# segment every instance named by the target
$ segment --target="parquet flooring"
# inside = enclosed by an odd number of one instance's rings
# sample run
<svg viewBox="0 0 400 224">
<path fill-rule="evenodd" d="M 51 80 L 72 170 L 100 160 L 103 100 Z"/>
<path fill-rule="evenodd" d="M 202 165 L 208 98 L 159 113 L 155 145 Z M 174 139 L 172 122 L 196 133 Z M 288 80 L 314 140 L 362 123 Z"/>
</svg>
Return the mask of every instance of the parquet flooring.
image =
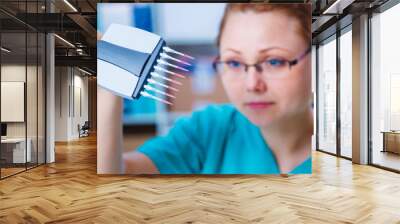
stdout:
<svg viewBox="0 0 400 224">
<path fill-rule="evenodd" d="M 279 176 L 238 176 L 97 176 L 96 171 L 96 140 L 94 136 L 66 144 L 56 144 L 56 163 L 42 166 L 0 181 L 0 223 L 374 223 L 400 223 L 400 175 L 369 166 L 354 165 L 349 161 L 318 152 L 313 153 L 313 175 Z"/>
<path fill-rule="evenodd" d="M 6 177 L 14 174 L 25 170 L 25 166 L 24 168 L 1 168 L 1 173 L 2 177 Z"/>
</svg>

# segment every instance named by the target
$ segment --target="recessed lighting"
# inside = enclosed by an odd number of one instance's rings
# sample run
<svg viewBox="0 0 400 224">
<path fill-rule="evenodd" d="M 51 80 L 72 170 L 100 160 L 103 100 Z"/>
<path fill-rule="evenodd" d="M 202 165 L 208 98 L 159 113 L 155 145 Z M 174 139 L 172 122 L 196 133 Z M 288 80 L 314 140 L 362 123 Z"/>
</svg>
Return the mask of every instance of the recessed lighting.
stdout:
<svg viewBox="0 0 400 224">
<path fill-rule="evenodd" d="M 7 53 L 10 53 L 12 51 L 6 48 L 2 47 L 0 48 L 2 52 L 3 51 Z"/>
<path fill-rule="evenodd" d="M 73 11 L 78 12 L 78 10 L 69 2 L 67 1 L 69 0 L 64 0 L 64 1 Z"/>
<path fill-rule="evenodd" d="M 337 0 L 327 8 L 322 14 L 342 14 L 344 9 L 353 3 L 356 0 Z"/>
<path fill-rule="evenodd" d="M 79 70 L 84 73 L 89 75 L 89 76 L 93 75 L 87 71 L 84 70 L 78 67 L 78 71 Z"/>
<path fill-rule="evenodd" d="M 75 45 L 74 45 L 65 39 L 60 36 L 56 34 L 53 35 L 68 45 L 74 48 L 75 48 Z"/>
</svg>

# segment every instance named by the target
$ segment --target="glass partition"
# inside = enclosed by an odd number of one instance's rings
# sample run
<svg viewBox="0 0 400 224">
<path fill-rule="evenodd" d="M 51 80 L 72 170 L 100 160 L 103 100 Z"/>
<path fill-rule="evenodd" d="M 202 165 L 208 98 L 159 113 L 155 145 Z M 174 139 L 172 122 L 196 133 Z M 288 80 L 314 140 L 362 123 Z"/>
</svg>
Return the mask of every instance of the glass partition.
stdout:
<svg viewBox="0 0 400 224">
<path fill-rule="evenodd" d="M 0 157 L 0 178 L 4 178 L 37 166 L 37 165 L 45 163 L 45 61 L 46 56 L 45 47 L 46 42 L 44 34 L 32 27 L 12 17 L 13 14 L 5 14 L 0 11 L 0 41 L 1 53 L 0 62 L 1 100 L 0 110 L 1 132 Z M 1 1 L 0 6 L 12 10 L 16 16 L 24 16 L 26 12 L 31 13 L 44 13 L 44 1 L 31 1 L 5 2 Z"/>
<path fill-rule="evenodd" d="M 1 34 L 1 45 L 3 50 L 1 52 L 1 104 L 0 108 L 1 112 L 2 133 L 1 146 L 1 162 L 2 160 L 1 172 L 2 178 L 26 170 L 26 160 L 30 161 L 31 152 L 26 150 L 27 146 L 26 136 L 27 132 L 26 113 L 26 87 L 27 69 L 26 62 L 27 58 L 26 37 L 26 32 L 16 32 L 4 33 Z"/>
<path fill-rule="evenodd" d="M 340 151 L 341 155 L 348 158 L 352 158 L 352 38 L 351 25 L 340 37 Z"/>
<path fill-rule="evenodd" d="M 400 18 L 400 3 L 381 13 L 373 15 L 371 22 L 372 35 L 371 58 L 372 61 L 371 82 L 371 129 L 372 150 L 371 159 L 372 164 L 400 171 L 400 77 L 400 65 L 398 61 L 398 52 L 400 52 L 400 43 L 399 45 L 400 34 L 397 29 Z"/>
<path fill-rule="evenodd" d="M 336 83 L 336 37 L 333 36 L 325 42 L 320 44 L 318 50 L 318 94 L 319 94 L 317 103 L 318 109 L 318 149 L 324 151 L 331 153 L 336 153 Z"/>
<path fill-rule="evenodd" d="M 37 138 L 37 161 L 39 165 L 45 163 L 46 154 L 45 147 L 46 147 L 45 142 L 45 105 L 46 107 L 45 100 L 45 93 L 46 95 L 45 86 L 46 88 L 45 80 L 46 82 L 45 75 L 45 69 L 46 61 L 45 63 L 46 58 L 45 45 L 46 43 L 45 34 L 41 33 L 38 33 L 38 63 L 37 67 L 38 71 L 37 82 L 38 95 L 37 99 L 38 103 L 37 108 L 37 127 L 38 131 Z"/>
<path fill-rule="evenodd" d="M 27 106 L 26 111 L 27 109 L 27 151 L 30 151 L 29 156 L 27 163 L 27 168 L 33 167 L 37 165 L 37 136 L 38 128 L 37 124 L 38 120 L 37 118 L 38 114 L 37 108 L 38 102 L 37 103 L 38 94 L 37 96 L 38 91 L 37 84 L 38 69 L 37 65 L 38 61 L 37 50 L 37 46 L 38 36 L 36 32 L 27 32 L 27 53 L 28 51 L 27 60 L 27 97 L 26 102 Z"/>
</svg>

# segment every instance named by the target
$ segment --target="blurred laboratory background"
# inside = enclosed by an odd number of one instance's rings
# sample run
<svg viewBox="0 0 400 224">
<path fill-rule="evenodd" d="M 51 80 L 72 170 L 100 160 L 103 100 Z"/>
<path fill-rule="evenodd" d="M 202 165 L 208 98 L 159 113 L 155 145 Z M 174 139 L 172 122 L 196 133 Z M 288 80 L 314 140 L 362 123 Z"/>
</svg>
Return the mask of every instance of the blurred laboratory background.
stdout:
<svg viewBox="0 0 400 224">
<path fill-rule="evenodd" d="M 199 109 L 210 104 L 227 103 L 228 101 L 219 78 L 212 69 L 212 62 L 217 55 L 216 40 L 221 19 L 226 3 L 214 4 L 189 4 L 175 3 L 155 4 L 147 3 L 133 4 L 129 3 L 123 4 L 105 3 L 107 4 L 97 4 L 97 28 L 99 33 L 104 33 L 111 24 L 115 23 L 137 27 L 157 34 L 163 38 L 170 47 L 195 57 L 194 63 L 186 79 L 178 79 L 183 84 L 179 88 L 179 93 L 171 106 L 143 97 L 138 100 L 124 100 L 124 112 L 123 116 L 124 130 L 124 142 L 126 151 L 132 150 L 152 136 L 165 134 L 179 117 L 190 115 L 192 111 Z"/>
</svg>

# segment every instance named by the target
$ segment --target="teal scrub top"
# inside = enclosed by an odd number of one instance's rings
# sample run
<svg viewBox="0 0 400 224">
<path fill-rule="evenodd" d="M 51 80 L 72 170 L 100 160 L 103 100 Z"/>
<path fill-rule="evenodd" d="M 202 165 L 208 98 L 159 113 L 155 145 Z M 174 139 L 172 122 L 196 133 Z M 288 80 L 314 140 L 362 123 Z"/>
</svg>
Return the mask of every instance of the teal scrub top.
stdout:
<svg viewBox="0 0 400 224">
<path fill-rule="evenodd" d="M 215 105 L 209 106 L 202 110 L 193 113 L 191 117 L 179 118 L 167 135 L 154 138 L 145 142 L 143 145 L 138 148 L 138 151 L 146 155 L 156 166 L 161 174 L 281 174 L 280 170 L 274 155 L 262 136 L 260 129 L 252 123 L 231 105 Z M 310 174 L 312 169 L 311 156 L 302 163 L 293 169 L 289 174 Z"/>
</svg>

